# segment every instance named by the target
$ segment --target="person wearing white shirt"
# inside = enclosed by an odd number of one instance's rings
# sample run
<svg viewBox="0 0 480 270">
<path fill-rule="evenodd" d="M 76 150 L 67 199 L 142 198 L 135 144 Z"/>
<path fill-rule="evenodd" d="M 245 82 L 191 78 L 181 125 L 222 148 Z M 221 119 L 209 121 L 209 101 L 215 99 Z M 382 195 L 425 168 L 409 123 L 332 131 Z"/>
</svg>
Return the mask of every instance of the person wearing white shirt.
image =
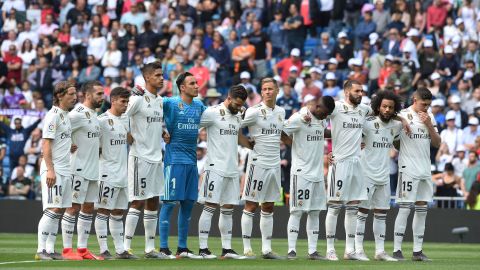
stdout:
<svg viewBox="0 0 480 270">
<path fill-rule="evenodd" d="M 101 64 L 105 68 L 103 74 L 104 77 L 107 77 L 118 78 L 120 74 L 119 72 L 119 68 L 122 57 L 122 55 L 121 51 L 117 49 L 117 41 L 113 40 L 109 42 L 109 47 L 107 51 L 103 56 Z"/>
<path fill-rule="evenodd" d="M 8 32 L 8 39 L 3 40 L 2 44 L 0 48 L 2 56 L 5 57 L 5 53 L 6 53 L 9 51 L 10 45 L 15 45 L 17 49 L 17 51 L 20 50 L 20 46 L 18 42 L 17 41 L 17 36 L 14 30 Z"/>
<path fill-rule="evenodd" d="M 33 45 L 37 45 L 39 41 L 39 35 L 36 31 L 32 31 L 31 26 L 32 28 L 32 24 L 31 21 L 26 20 L 24 24 L 24 31 L 20 32 L 17 39 L 18 44 L 23 44 L 23 43 L 26 39 L 30 39 Z"/>
<path fill-rule="evenodd" d="M 471 117 L 468 122 L 468 126 L 467 127 L 463 129 L 463 138 L 462 145 L 469 151 L 474 151 L 475 149 L 475 140 L 479 135 L 480 137 L 480 131 L 478 128 L 479 122 L 478 118 L 474 117 Z"/>
<path fill-rule="evenodd" d="M 105 37 L 101 36 L 99 27 L 93 27 L 91 36 L 88 40 L 87 54 L 89 55 L 93 55 L 95 58 L 95 62 L 100 62 L 106 51 L 107 47 L 107 42 Z"/>
<path fill-rule="evenodd" d="M 448 146 L 449 153 L 452 154 L 454 153 L 458 145 L 461 145 L 463 142 L 463 130 L 460 129 L 455 126 L 455 121 L 456 115 L 454 111 L 448 111 L 446 115 L 446 120 L 447 128 L 442 131 L 440 135 L 442 142 L 447 144 Z"/>
<path fill-rule="evenodd" d="M 54 30 L 58 29 L 59 27 L 57 24 L 53 23 L 53 18 L 51 14 L 47 14 L 45 18 L 45 23 L 40 25 L 38 32 L 41 36 L 49 36 L 53 34 Z"/>
</svg>

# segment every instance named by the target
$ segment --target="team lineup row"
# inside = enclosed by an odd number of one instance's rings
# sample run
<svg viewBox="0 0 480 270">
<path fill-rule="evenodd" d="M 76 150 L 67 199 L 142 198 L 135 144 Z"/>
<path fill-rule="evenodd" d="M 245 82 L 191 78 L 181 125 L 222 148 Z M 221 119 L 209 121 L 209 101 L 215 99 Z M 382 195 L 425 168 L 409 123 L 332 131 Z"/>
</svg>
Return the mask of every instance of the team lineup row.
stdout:
<svg viewBox="0 0 480 270">
<path fill-rule="evenodd" d="M 242 85 L 232 86 L 224 103 L 207 108 L 197 99 L 198 85 L 194 76 L 186 71 L 175 80 L 180 92 L 180 97 L 162 98 L 156 94 L 163 84 L 163 73 L 159 61 L 144 66 L 145 89 L 136 89 L 132 93 L 120 87 L 110 93 L 111 109 L 97 117 L 95 110 L 103 103 L 103 86 L 97 81 L 84 84 L 85 102 L 75 107 L 77 88 L 66 82 L 57 83 L 54 92 L 54 105 L 45 117 L 43 156 L 41 166 L 42 194 L 44 213 L 39 223 L 37 259 L 130 259 L 137 258 L 131 251 L 131 242 L 142 210 L 145 233 L 145 257 L 164 259 L 182 258 L 203 259 L 217 258 L 208 248 L 208 239 L 213 213 L 220 207 L 219 227 L 222 245 L 221 258 L 246 259 L 256 258 L 251 246 L 253 218 L 257 209 L 261 209 L 260 228 L 262 239 L 261 256 L 266 259 L 285 259 L 271 250 L 274 202 L 280 200 L 280 140 L 292 146 L 290 213 L 288 224 L 288 259 L 296 259 L 296 243 L 302 214 L 307 213 L 308 258 L 315 260 L 338 260 L 334 245 L 337 219 L 341 208 L 345 206 L 346 249 L 343 258 L 349 260 L 369 260 L 362 247 L 365 222 L 369 209 L 374 209 L 375 259 L 389 261 L 404 260 L 401 247 L 411 207 L 416 205 L 412 227 L 414 239 L 412 260 L 423 261 L 429 260 L 422 250 L 428 202 L 432 200 L 433 190 L 430 184 L 430 145 L 437 147 L 440 143 L 435 121 L 428 109 L 433 97 L 428 89 L 417 89 L 413 96 L 413 105 L 401 111 L 400 98 L 391 92 L 378 92 L 370 107 L 360 104 L 363 86 L 357 81 L 347 81 L 344 86 L 345 100 L 335 102 L 331 97 L 313 98 L 300 111 L 285 120 L 285 111 L 275 103 L 279 89 L 272 77 L 261 80 L 262 103 L 243 111 L 247 93 Z M 394 230 L 394 254 L 390 257 L 384 249 L 386 230 L 385 221 L 390 199 L 388 150 L 395 145 L 399 150 L 399 181 L 396 201 L 400 207 Z M 205 204 L 198 225 L 200 248 L 197 256 L 187 247 L 187 237 L 192 208 L 196 201 Z M 241 220 L 244 255 L 237 254 L 231 247 L 233 206 L 239 204 L 239 193 L 245 204 Z M 207 130 L 207 159 L 200 188 L 196 165 L 196 143 L 200 127 Z M 180 207 L 178 214 L 178 244 L 176 256 L 169 250 L 168 242 L 171 214 L 178 201 Z M 244 188 L 240 193 L 237 149 L 239 144 L 250 148 Z M 318 253 L 319 212 L 327 209 L 325 224 L 327 249 L 325 258 Z M 97 256 L 88 250 L 87 245 L 95 207 L 97 211 L 94 223 L 101 254 Z M 323 175 L 324 137 L 331 137 L 333 145 L 327 179 Z M 60 219 L 64 249 L 62 254 L 55 252 L 54 247 Z M 108 229 L 114 241 L 115 255 L 110 254 L 107 244 Z M 76 222 L 78 241 L 76 251 L 71 247 Z M 155 248 L 157 221 L 159 226 L 160 250 Z M 249 139 L 240 132 L 243 127 L 248 127 Z M 162 138 L 166 141 L 165 157 L 162 157 Z M 128 212 L 123 225 L 123 214 L 128 208 Z M 327 119 L 332 127 L 327 130 Z M 159 199 L 163 202 L 159 212 Z"/>
</svg>

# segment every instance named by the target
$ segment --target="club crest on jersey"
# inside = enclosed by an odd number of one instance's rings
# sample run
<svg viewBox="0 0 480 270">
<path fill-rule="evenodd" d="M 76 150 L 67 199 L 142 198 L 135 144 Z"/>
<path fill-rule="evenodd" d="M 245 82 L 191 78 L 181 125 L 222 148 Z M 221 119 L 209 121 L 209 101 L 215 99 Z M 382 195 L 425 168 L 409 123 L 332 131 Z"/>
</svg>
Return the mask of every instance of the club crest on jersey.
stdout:
<svg viewBox="0 0 480 270">
<path fill-rule="evenodd" d="M 393 129 L 390 129 L 391 136 L 394 136 L 394 133 Z"/>
<path fill-rule="evenodd" d="M 73 196 L 76 200 L 77 199 L 79 195 L 78 192 L 74 192 Z"/>
<path fill-rule="evenodd" d="M 256 195 L 254 191 L 251 193 L 252 198 L 256 197 L 254 196 Z"/>
<path fill-rule="evenodd" d="M 106 205 L 107 203 L 107 199 L 105 198 L 102 199 L 102 204 Z"/>
<path fill-rule="evenodd" d="M 209 192 L 208 194 L 208 198 L 212 198 L 212 192 Z"/>
<path fill-rule="evenodd" d="M 343 106 L 343 107 L 345 111 L 345 113 L 348 112 L 348 106 L 344 105 Z"/>
<path fill-rule="evenodd" d="M 358 112 L 361 117 L 363 113 L 362 110 L 359 110 Z"/>
<path fill-rule="evenodd" d="M 410 121 L 410 124 L 413 124 L 413 115 L 412 114 L 408 114 L 407 117 Z"/>
<path fill-rule="evenodd" d="M 63 114 L 60 114 L 60 117 L 62 121 L 63 126 L 64 125 L 66 125 L 66 121 L 65 123 Z"/>
<path fill-rule="evenodd" d="M 266 114 L 267 114 L 265 109 L 261 109 L 262 115 L 263 115 L 263 119 L 266 120 Z"/>
<path fill-rule="evenodd" d="M 225 121 L 225 117 L 224 119 L 225 114 L 225 110 L 224 109 L 220 109 L 220 114 L 222 117 L 221 121 Z"/>
<path fill-rule="evenodd" d="M 375 134 L 379 134 L 379 131 L 380 125 L 377 121 L 376 123 L 375 121 L 374 126 L 376 129 L 376 130 Z"/>
<path fill-rule="evenodd" d="M 109 130 L 114 131 L 114 126 L 113 128 L 114 123 L 113 119 L 108 119 L 108 123 L 111 127 L 111 129 Z"/>
<path fill-rule="evenodd" d="M 178 103 L 178 107 L 180 110 L 179 114 L 184 114 L 184 107 L 183 103 L 179 102 L 181 103 Z"/>
<path fill-rule="evenodd" d="M 300 207 L 303 206 L 303 201 L 299 201 L 298 204 Z"/>
</svg>

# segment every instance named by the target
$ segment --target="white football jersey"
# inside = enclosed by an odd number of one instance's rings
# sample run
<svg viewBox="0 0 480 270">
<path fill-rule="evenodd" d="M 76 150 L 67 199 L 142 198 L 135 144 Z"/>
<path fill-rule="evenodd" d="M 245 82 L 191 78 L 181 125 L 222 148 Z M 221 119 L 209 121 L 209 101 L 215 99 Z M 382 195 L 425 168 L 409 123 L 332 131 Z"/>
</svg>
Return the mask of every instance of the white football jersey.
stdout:
<svg viewBox="0 0 480 270">
<path fill-rule="evenodd" d="M 355 107 L 343 101 L 335 101 L 335 109 L 329 117 L 332 126 L 331 130 L 332 136 L 332 144 L 333 148 L 332 150 L 334 158 L 338 161 L 350 157 L 360 156 L 361 150 L 362 130 L 367 116 L 371 113 L 371 108 L 365 105 L 361 104 Z"/>
<path fill-rule="evenodd" d="M 162 97 L 154 95 L 147 91 L 146 90 L 144 96 L 132 96 L 131 95 L 126 113 L 130 121 L 130 132 L 134 139 L 133 143 L 130 150 L 130 155 L 137 157 L 151 163 L 158 163 L 162 162 L 162 144 L 163 122 L 163 102 Z"/>
<path fill-rule="evenodd" d="M 409 137 L 403 130 L 400 134 L 400 142 L 399 161 L 398 163 L 400 171 L 416 179 L 430 179 L 431 175 L 431 163 L 430 154 L 431 138 L 427 128 L 421 120 L 416 112 L 410 107 L 401 111 L 400 115 L 408 121 L 410 125 L 411 133 Z M 432 113 L 428 112 L 435 130 L 437 130 L 437 125 L 434 117 Z"/>
<path fill-rule="evenodd" d="M 235 115 L 231 114 L 222 102 L 221 104 L 207 108 L 202 115 L 200 125 L 206 128 L 207 134 L 207 141 L 208 149 L 206 157 L 205 170 L 212 170 L 224 177 L 238 177 L 238 173 L 237 169 L 238 165 L 238 135 L 241 124 L 241 117 L 239 113 Z"/>
<path fill-rule="evenodd" d="M 369 179 L 373 184 L 382 185 L 389 183 L 390 179 L 390 160 L 389 151 L 393 146 L 393 142 L 399 138 L 399 134 L 402 128 L 402 123 L 393 119 L 387 123 L 381 121 L 378 116 L 367 117 L 363 130 L 363 142 L 365 143 L 365 147 L 362 151 L 361 164 L 363 169 L 363 173 L 366 179 Z"/>
<path fill-rule="evenodd" d="M 292 148 L 292 159 L 291 174 L 302 175 L 310 181 L 315 182 L 324 181 L 323 163 L 324 159 L 324 131 L 326 127 L 326 120 L 322 120 L 315 118 L 305 106 L 300 111 L 292 115 L 285 123 L 284 132 L 288 135 L 293 137 Z M 311 120 L 308 122 L 305 118 L 308 114 Z"/>
<path fill-rule="evenodd" d="M 98 175 L 99 169 L 98 165 L 99 159 L 99 146 L 100 128 L 96 112 L 82 104 L 70 112 L 69 115 L 72 127 L 72 143 L 77 145 L 78 149 L 72 154 L 71 163 L 71 170 L 73 175 L 77 175 L 89 180 L 93 180 L 95 181 L 99 179 Z"/>
<path fill-rule="evenodd" d="M 98 117 L 99 120 L 101 133 L 100 138 L 100 143 L 101 153 L 99 162 L 100 166 L 100 180 L 108 182 L 111 186 L 118 187 L 127 187 L 127 168 L 128 152 L 127 145 L 128 123 L 127 117 L 123 115 L 119 117 L 115 116 L 108 111 Z"/>
<path fill-rule="evenodd" d="M 280 145 L 281 133 L 283 129 L 285 116 L 285 110 L 277 105 L 274 109 L 266 106 L 263 102 L 248 109 L 242 122 L 242 127 L 249 127 L 249 134 L 254 139 L 255 143 L 254 147 L 249 156 L 249 159 L 259 166 L 265 168 L 276 168 L 280 166 Z"/>
<path fill-rule="evenodd" d="M 64 111 L 56 106 L 52 106 L 52 109 L 45 115 L 42 138 L 47 139 L 53 139 L 52 148 L 52 159 L 55 172 L 60 175 L 67 176 L 71 176 L 70 163 L 70 151 L 72 142 L 71 138 L 72 130 L 70 120 L 68 116 L 68 112 Z M 44 159 L 42 159 L 40 172 L 42 173 L 47 170 L 46 164 Z"/>
</svg>

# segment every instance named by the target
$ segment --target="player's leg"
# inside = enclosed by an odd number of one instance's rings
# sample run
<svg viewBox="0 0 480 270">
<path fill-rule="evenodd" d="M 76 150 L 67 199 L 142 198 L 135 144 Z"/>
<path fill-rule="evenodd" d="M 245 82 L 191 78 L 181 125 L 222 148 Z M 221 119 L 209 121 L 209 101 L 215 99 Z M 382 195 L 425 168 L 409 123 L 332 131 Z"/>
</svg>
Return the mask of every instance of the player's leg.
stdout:
<svg viewBox="0 0 480 270">
<path fill-rule="evenodd" d="M 415 204 L 415 212 L 412 224 L 413 238 L 413 253 L 412 260 L 417 261 L 431 261 L 423 252 L 423 242 L 425 230 L 425 224 L 427 215 L 428 207 L 428 202 L 432 201 L 433 193 L 433 188 L 429 180 L 418 180 L 417 183 L 417 192 L 417 196 Z"/>
<path fill-rule="evenodd" d="M 240 185 L 238 177 L 231 178 L 224 178 L 223 188 L 221 192 L 220 203 L 221 206 L 220 211 L 219 221 L 218 225 L 221 236 L 222 248 L 222 253 L 221 257 L 224 259 L 240 259 L 241 257 L 232 248 L 231 241 L 232 237 L 233 217 L 234 206 L 239 204 Z"/>
<path fill-rule="evenodd" d="M 368 208 L 361 208 L 361 206 L 358 210 L 357 217 L 356 231 L 355 236 L 355 253 L 358 257 L 362 256 L 366 257 L 363 245 L 364 238 L 365 232 L 365 224 L 368 216 L 369 210 Z"/>
<path fill-rule="evenodd" d="M 58 230 L 58 223 L 64 209 L 58 208 L 46 208 L 43 213 L 38 225 L 38 243 L 37 252 L 35 256 L 35 260 L 53 260 L 49 255 L 46 250 L 47 240 L 50 234 L 56 234 Z"/>
<path fill-rule="evenodd" d="M 323 256 L 319 255 L 317 251 L 317 247 L 319 232 L 319 220 L 320 210 L 312 210 L 307 212 L 307 220 L 306 227 L 308 242 L 308 258 L 312 260 L 321 260 L 325 259 Z"/>
<path fill-rule="evenodd" d="M 85 196 L 84 202 L 81 207 L 77 224 L 78 241 L 77 242 L 77 253 L 85 259 L 98 260 L 104 259 L 95 255 L 87 248 L 88 240 L 92 226 L 94 209 L 94 202 L 98 200 L 99 188 L 98 181 L 87 181 L 87 190 Z"/>
<path fill-rule="evenodd" d="M 107 240 L 108 234 L 108 224 L 110 212 L 110 210 L 103 208 L 99 208 L 98 207 L 94 225 L 98 243 L 99 243 L 100 252 L 99 256 L 106 260 L 112 259 L 112 256 L 109 251 L 108 246 Z"/>
<path fill-rule="evenodd" d="M 375 260 L 386 261 L 398 261 L 391 257 L 385 252 L 384 245 L 386 234 L 386 218 L 387 212 L 390 208 L 390 182 L 387 180 L 385 185 L 376 186 L 375 193 L 374 193 L 371 201 L 374 212 L 373 227 L 373 231 L 375 242 Z"/>
<path fill-rule="evenodd" d="M 159 223 L 160 248 L 160 252 L 167 256 L 172 256 L 172 258 L 175 258 L 169 248 L 168 244 L 168 240 L 170 228 L 170 221 L 172 213 L 176 204 L 175 198 L 176 191 L 179 190 L 178 184 L 181 184 L 181 181 L 177 181 L 176 174 L 179 174 L 174 170 L 179 169 L 173 165 L 169 165 L 164 167 L 164 195 L 160 197 L 162 201 L 162 206 L 160 210 Z"/>
<path fill-rule="evenodd" d="M 301 217 L 303 213 L 303 202 L 300 206 L 298 203 L 298 190 L 302 190 L 302 188 L 298 188 L 298 175 L 291 174 L 290 181 L 290 198 L 289 196 L 290 214 L 289 219 L 287 225 L 287 236 L 288 242 L 287 259 L 296 259 L 297 257 L 296 248 L 296 244 L 298 236 Z"/>
<path fill-rule="evenodd" d="M 346 173 L 346 169 L 343 169 L 343 162 L 336 162 L 330 166 L 329 165 L 327 180 L 327 192 L 328 208 L 325 222 L 325 226 L 327 247 L 326 256 L 327 260 L 338 261 L 334 245 L 336 234 L 336 229 L 338 216 L 343 204 L 341 198 L 345 189 L 344 185 L 344 181 Z"/>
<path fill-rule="evenodd" d="M 159 197 L 155 196 L 146 200 L 143 219 L 144 224 L 145 236 L 145 254 L 151 253 L 153 250 L 156 254 L 155 247 L 155 239 L 158 219 L 158 215 Z"/>
<path fill-rule="evenodd" d="M 356 227 L 358 212 L 358 208 L 360 201 L 368 199 L 367 192 L 367 187 L 365 183 L 361 166 L 358 159 L 355 159 L 345 162 L 349 172 L 345 180 L 346 185 L 345 190 L 347 196 L 346 199 L 347 202 L 345 210 L 345 217 L 344 222 L 346 238 L 346 244 L 345 248 L 344 259 L 351 260 L 356 260 L 363 259 L 357 257 L 355 253 L 355 243 Z"/>
<path fill-rule="evenodd" d="M 319 254 L 317 250 L 317 246 L 319 234 L 319 216 L 321 210 L 326 210 L 326 195 L 325 186 L 323 181 L 315 182 L 305 181 L 306 185 L 303 192 L 304 206 L 306 207 L 307 215 L 307 222 L 306 227 L 308 242 L 308 258 L 311 260 L 325 260 L 326 258 Z"/>
<path fill-rule="evenodd" d="M 404 257 L 402 253 L 402 244 L 405 233 L 408 217 L 410 214 L 411 208 L 416 197 L 416 193 L 413 192 L 413 186 L 414 182 L 412 178 L 405 174 L 399 171 L 399 175 L 397 189 L 396 202 L 399 206 L 399 210 L 395 221 L 394 230 L 394 248 L 392 257 L 398 260 L 404 260 Z"/>
<path fill-rule="evenodd" d="M 164 178 L 163 163 L 153 163 L 143 162 L 147 168 L 144 178 L 146 182 L 145 186 L 141 192 L 143 194 L 145 194 L 145 199 L 146 199 L 143 218 L 145 234 L 145 257 L 167 259 L 170 257 L 164 256 L 155 249 L 155 239 L 158 220 L 159 200 L 159 196 L 164 195 Z"/>
<path fill-rule="evenodd" d="M 71 176 L 73 185 L 72 203 L 71 207 L 66 209 L 61 222 L 62 232 L 63 250 L 62 255 L 65 259 L 70 260 L 78 260 L 78 256 L 73 249 L 73 236 L 75 228 L 76 221 L 76 217 L 79 212 L 81 207 L 81 203 L 83 203 L 84 195 L 86 194 L 87 184 L 82 178 L 74 175 Z"/>
<path fill-rule="evenodd" d="M 358 210 L 358 206 L 361 201 L 349 201 L 345 207 L 345 216 L 344 223 L 346 238 L 345 251 L 344 255 L 344 259 L 349 260 L 357 260 L 357 257 L 355 255 L 355 241 L 356 225 Z"/>
<path fill-rule="evenodd" d="M 246 258 L 255 258 L 256 256 L 252 249 L 251 244 L 251 237 L 253 226 L 253 219 L 255 215 L 255 212 L 259 205 L 258 202 L 258 189 L 259 183 L 258 179 L 262 179 L 264 172 L 263 168 L 257 167 L 250 160 L 248 165 L 247 163 L 247 169 L 248 173 L 245 181 L 242 193 L 242 198 L 245 202 L 245 204 L 241 219 L 242 237 L 244 250 L 244 254 Z M 261 186 L 263 187 L 263 182 L 261 182 Z"/>
<path fill-rule="evenodd" d="M 124 232 L 123 227 L 123 216 L 125 211 L 128 205 L 128 201 L 127 196 L 125 190 L 125 196 L 124 196 L 126 204 L 122 209 L 115 209 L 111 211 L 109 219 L 109 229 L 112 236 L 115 248 L 115 259 L 138 259 L 138 257 L 130 253 L 124 248 L 123 233 Z"/>
<path fill-rule="evenodd" d="M 147 168 L 139 168 L 142 164 L 137 157 L 129 156 L 128 161 L 128 198 L 130 202 L 130 207 L 127 214 L 125 221 L 124 242 L 124 250 L 131 252 L 131 244 L 137 225 L 140 215 L 143 210 L 145 202 L 140 196 L 139 188 L 145 187 L 146 183 L 145 179 L 140 174 Z"/>
<path fill-rule="evenodd" d="M 199 255 L 207 259 L 212 259 L 217 257 L 211 254 L 210 250 L 208 248 L 208 240 L 209 234 L 211 227 L 211 221 L 214 214 L 216 208 L 218 208 L 218 204 L 220 197 L 220 193 L 222 189 L 223 185 L 223 177 L 217 177 L 217 174 L 215 172 L 206 170 L 203 176 L 203 181 L 201 186 L 199 190 L 199 196 L 204 203 L 203 211 L 200 216 L 198 224 L 199 240 Z"/>
</svg>

